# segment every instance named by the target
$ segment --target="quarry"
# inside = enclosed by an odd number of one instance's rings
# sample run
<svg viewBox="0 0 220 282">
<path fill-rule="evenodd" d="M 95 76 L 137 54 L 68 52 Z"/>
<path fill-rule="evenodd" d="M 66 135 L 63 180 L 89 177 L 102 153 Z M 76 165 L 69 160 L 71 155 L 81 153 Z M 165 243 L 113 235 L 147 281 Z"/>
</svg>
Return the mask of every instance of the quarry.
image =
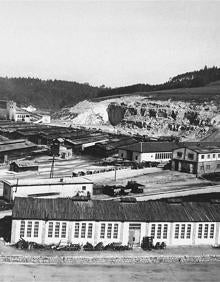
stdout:
<svg viewBox="0 0 220 282">
<path fill-rule="evenodd" d="M 103 131 L 110 131 L 123 134 L 148 136 L 152 137 L 167 136 L 177 136 L 181 138 L 181 140 L 198 140 L 206 136 L 207 133 L 211 127 L 218 125 L 219 121 L 219 114 L 218 116 L 219 107 L 217 103 L 213 101 L 195 102 L 173 101 L 170 99 L 166 101 L 153 99 L 140 96 L 126 96 L 128 97 L 114 98 L 98 102 L 85 100 L 72 107 L 66 107 L 59 112 L 54 114 L 53 118 L 68 125 L 75 126 L 80 126 L 99 129 Z M 123 118 L 114 128 L 110 123 L 108 117 L 108 108 L 112 103 L 120 107 L 123 112 Z"/>
</svg>

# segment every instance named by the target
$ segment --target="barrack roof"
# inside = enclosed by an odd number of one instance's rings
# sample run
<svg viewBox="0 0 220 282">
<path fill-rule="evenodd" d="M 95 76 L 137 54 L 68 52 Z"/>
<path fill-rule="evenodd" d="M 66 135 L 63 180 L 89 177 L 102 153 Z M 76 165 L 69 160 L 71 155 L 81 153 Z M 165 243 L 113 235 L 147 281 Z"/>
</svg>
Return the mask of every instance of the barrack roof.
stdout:
<svg viewBox="0 0 220 282">
<path fill-rule="evenodd" d="M 0 152 L 10 151 L 17 150 L 21 150 L 23 149 L 37 147 L 37 145 L 27 140 L 23 140 L 23 139 L 21 140 L 11 140 L 1 141 L 0 144 Z"/>
<path fill-rule="evenodd" d="M 28 161 L 15 161 L 10 164 L 14 164 L 13 163 L 15 164 L 19 167 L 33 167 L 38 166 L 38 164 L 34 162 Z"/>
<path fill-rule="evenodd" d="M 8 179 L 6 180 L 2 179 L 1 181 L 11 186 L 30 186 L 49 185 L 69 184 L 92 184 L 93 182 L 85 177 L 65 177 L 61 178 L 34 178 L 16 179 Z"/>
<path fill-rule="evenodd" d="M 15 200 L 12 215 L 13 219 L 63 220 L 70 221 L 79 221 L 83 220 L 88 221 L 113 221 L 146 222 L 220 222 L 220 203 L 204 202 L 191 202 L 171 203 L 167 201 L 158 200 L 154 201 L 147 201 L 131 203 L 115 201 L 101 201 L 97 200 L 91 201 L 76 201 L 70 198 L 42 199 L 44 198 L 15 198 Z"/>
<path fill-rule="evenodd" d="M 140 142 L 120 147 L 118 148 L 121 149 L 129 151 L 144 153 L 163 152 L 172 152 L 172 150 L 177 148 L 179 147 L 178 144 L 177 144 L 173 142 Z"/>
<path fill-rule="evenodd" d="M 177 142 L 179 143 L 171 142 L 138 142 L 136 143 L 119 147 L 119 149 L 121 149 L 134 152 L 145 153 L 166 152 L 171 152 L 176 149 L 179 148 L 189 148 L 195 151 L 200 152 L 205 152 L 204 150 L 211 152 L 220 152 L 220 142 Z"/>
</svg>

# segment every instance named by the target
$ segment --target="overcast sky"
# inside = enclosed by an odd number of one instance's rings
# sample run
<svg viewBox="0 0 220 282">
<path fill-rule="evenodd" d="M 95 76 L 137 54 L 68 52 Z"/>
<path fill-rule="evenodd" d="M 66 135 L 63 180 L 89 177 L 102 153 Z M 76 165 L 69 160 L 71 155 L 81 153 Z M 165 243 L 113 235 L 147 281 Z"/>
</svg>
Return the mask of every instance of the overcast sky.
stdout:
<svg viewBox="0 0 220 282">
<path fill-rule="evenodd" d="M 215 65 L 220 66 L 220 1 L 119 1 L 61 1 L 0 1 L 0 76 L 25 76 L 38 77 L 44 79 L 60 79 L 81 82 L 87 82 L 93 85 L 99 85 L 104 84 L 112 87 L 140 83 L 158 83 L 167 81 L 172 76 L 188 71 Z"/>
</svg>

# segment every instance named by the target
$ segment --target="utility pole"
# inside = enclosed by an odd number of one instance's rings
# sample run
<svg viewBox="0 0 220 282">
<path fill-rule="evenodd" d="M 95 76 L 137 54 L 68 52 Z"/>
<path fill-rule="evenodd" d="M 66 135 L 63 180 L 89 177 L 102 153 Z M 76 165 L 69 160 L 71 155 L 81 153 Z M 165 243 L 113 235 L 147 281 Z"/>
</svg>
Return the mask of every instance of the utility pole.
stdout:
<svg viewBox="0 0 220 282">
<path fill-rule="evenodd" d="M 115 183 L 117 179 L 117 170 L 115 165 Z"/>
<path fill-rule="evenodd" d="M 51 165 L 50 178 L 53 178 L 54 170 L 55 157 L 54 153 L 53 155 L 52 164 Z"/>
</svg>

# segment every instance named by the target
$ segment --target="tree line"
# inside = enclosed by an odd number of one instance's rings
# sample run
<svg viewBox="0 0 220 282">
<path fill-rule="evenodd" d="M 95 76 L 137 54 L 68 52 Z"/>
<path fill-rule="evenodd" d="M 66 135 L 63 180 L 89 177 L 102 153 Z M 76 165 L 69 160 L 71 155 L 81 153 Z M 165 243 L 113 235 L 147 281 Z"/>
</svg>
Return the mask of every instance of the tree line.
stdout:
<svg viewBox="0 0 220 282">
<path fill-rule="evenodd" d="M 162 84 L 151 85 L 149 84 L 137 84 L 129 86 L 121 87 L 112 89 L 110 88 L 99 91 L 98 96 L 101 97 L 109 96 L 114 95 L 126 94 L 138 92 L 146 92 L 164 90 L 182 88 L 184 88 L 201 87 L 215 81 L 220 80 L 220 68 L 214 66 L 210 68 L 209 69 L 206 65 L 204 68 L 198 71 L 187 72 L 183 74 L 181 74 L 169 79 L 170 80 Z"/>
<path fill-rule="evenodd" d="M 8 78 L 0 77 L 0 100 L 14 100 L 20 106 L 24 106 L 33 105 L 41 109 L 58 110 L 65 106 L 71 106 L 77 103 L 82 100 L 86 99 L 90 99 L 96 97 L 100 88 L 91 86 L 87 83 L 81 83 L 58 80 L 44 80 L 32 78 Z"/>
<path fill-rule="evenodd" d="M 16 78 L 0 77 L 0 100 L 14 100 L 19 105 L 25 106 L 32 105 L 41 109 L 45 109 L 55 111 L 67 106 L 71 106 L 83 100 L 92 98 L 126 94 L 140 92 L 145 92 L 181 88 L 190 88 L 203 86 L 215 81 L 220 80 L 220 68 L 215 66 L 210 68 L 206 66 L 204 68 L 198 71 L 187 72 L 176 76 L 170 79 L 166 83 L 154 85 L 146 84 L 138 84 L 116 88 L 107 88 L 103 86 L 97 87 L 92 86 L 87 83 L 81 83 L 59 80 L 44 80 L 33 78 Z"/>
</svg>

